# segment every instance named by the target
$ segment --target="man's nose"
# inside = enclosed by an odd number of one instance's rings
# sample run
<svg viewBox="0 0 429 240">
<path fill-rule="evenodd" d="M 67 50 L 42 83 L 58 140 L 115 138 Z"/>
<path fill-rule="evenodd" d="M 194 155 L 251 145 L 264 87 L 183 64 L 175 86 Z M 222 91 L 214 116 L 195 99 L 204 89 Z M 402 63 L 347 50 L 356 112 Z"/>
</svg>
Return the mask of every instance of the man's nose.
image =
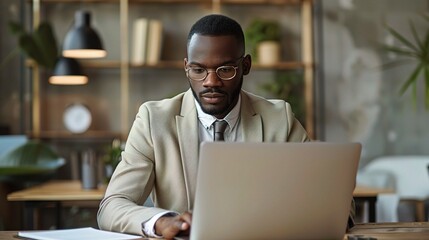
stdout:
<svg viewBox="0 0 429 240">
<path fill-rule="evenodd" d="M 207 76 L 203 83 L 203 86 L 209 87 L 218 86 L 222 86 L 223 84 L 222 80 L 219 78 L 215 70 L 207 70 Z"/>
</svg>

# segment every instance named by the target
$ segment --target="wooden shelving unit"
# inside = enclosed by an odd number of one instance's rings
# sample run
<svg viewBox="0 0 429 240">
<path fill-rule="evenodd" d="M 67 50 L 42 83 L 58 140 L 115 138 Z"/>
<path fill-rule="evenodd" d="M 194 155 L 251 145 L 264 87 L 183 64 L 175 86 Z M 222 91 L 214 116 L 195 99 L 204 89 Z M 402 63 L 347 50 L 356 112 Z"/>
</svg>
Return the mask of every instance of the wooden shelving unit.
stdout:
<svg viewBox="0 0 429 240">
<path fill-rule="evenodd" d="M 121 118 L 120 136 L 124 141 L 127 137 L 129 129 L 129 91 L 130 71 L 137 69 L 183 69 L 183 61 L 162 61 L 158 64 L 154 65 L 135 65 L 129 63 L 129 35 L 131 34 L 129 28 L 129 12 L 130 4 L 190 4 L 207 5 L 212 12 L 217 13 L 222 12 L 222 7 L 229 5 L 287 5 L 300 6 L 301 24 L 301 61 L 292 61 L 280 62 L 269 66 L 261 65 L 254 63 L 251 68 L 258 70 L 301 70 L 304 75 L 306 115 L 305 126 L 311 137 L 315 137 L 313 86 L 314 77 L 313 36 L 313 13 L 312 15 L 313 4 L 313 0 L 87 0 L 83 1 L 75 0 L 32 0 L 33 16 L 33 23 L 36 27 L 40 21 L 40 8 L 42 4 L 69 3 L 117 3 L 119 7 L 120 23 L 120 44 L 121 54 L 119 59 L 111 61 L 101 60 L 96 61 L 92 60 L 81 61 L 84 68 L 102 69 L 119 69 L 120 73 L 120 111 L 117 116 Z M 37 138 L 55 137 L 66 138 L 73 138 L 73 135 L 57 132 L 43 131 L 40 127 L 40 83 L 38 66 L 30 61 L 27 65 L 33 69 L 33 103 L 32 107 L 33 113 L 33 129 L 31 135 Z M 103 135 L 116 135 L 119 133 L 108 133 L 108 130 L 103 133 L 96 132 L 88 133 L 88 137 Z"/>
</svg>

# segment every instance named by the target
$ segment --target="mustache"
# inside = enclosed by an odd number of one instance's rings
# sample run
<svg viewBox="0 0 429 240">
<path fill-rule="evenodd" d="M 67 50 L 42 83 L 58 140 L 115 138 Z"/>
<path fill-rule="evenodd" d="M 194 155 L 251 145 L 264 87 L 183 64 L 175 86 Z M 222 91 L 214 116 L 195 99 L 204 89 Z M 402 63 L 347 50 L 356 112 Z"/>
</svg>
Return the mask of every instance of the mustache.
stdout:
<svg viewBox="0 0 429 240">
<path fill-rule="evenodd" d="M 224 91 L 220 89 L 214 88 L 211 88 L 204 90 L 200 92 L 200 95 L 208 93 L 218 93 L 222 94 L 227 95 L 227 92 Z"/>
</svg>

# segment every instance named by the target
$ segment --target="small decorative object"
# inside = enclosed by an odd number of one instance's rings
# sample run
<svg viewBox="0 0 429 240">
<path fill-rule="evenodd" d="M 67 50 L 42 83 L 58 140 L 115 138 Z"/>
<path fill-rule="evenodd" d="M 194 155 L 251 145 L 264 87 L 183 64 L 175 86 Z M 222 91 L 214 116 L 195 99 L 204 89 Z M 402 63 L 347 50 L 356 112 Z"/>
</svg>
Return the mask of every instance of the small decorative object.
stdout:
<svg viewBox="0 0 429 240">
<path fill-rule="evenodd" d="M 263 41 L 258 44 L 257 50 L 258 62 L 263 65 L 272 65 L 279 62 L 280 60 L 280 46 L 279 42 L 275 41 Z"/>
<path fill-rule="evenodd" d="M 123 147 L 120 140 L 118 139 L 114 139 L 112 143 L 111 147 L 109 147 L 108 151 L 104 158 L 104 162 L 106 170 L 106 181 L 108 182 L 110 179 L 114 171 L 121 160 L 121 154 L 123 150 Z"/>
<path fill-rule="evenodd" d="M 269 20 L 256 19 L 245 29 L 245 37 L 251 52 L 254 56 L 257 61 L 261 64 L 270 65 L 279 61 L 280 59 L 280 48 L 281 30 L 280 25 L 277 21 Z"/>
<path fill-rule="evenodd" d="M 410 20 L 410 26 L 413 38 L 413 40 L 410 40 L 391 27 L 387 27 L 390 34 L 404 46 L 399 47 L 393 46 L 386 46 L 386 50 L 388 51 L 407 58 L 410 60 L 414 60 L 417 64 L 415 68 L 410 74 L 407 79 L 402 86 L 400 90 L 401 96 L 411 85 L 413 89 L 412 93 L 414 104 L 416 104 L 417 100 L 417 81 L 422 74 L 425 82 L 424 92 L 425 97 L 424 100 L 426 109 L 429 109 L 429 28 L 426 28 L 426 32 L 422 34 L 424 37 L 422 40 L 419 36 L 418 32 L 415 27 L 414 23 Z M 403 58 L 397 62 L 391 65 L 395 66 L 399 63 L 404 63 Z M 423 17 L 429 24 L 429 15 L 423 15 Z"/>
<path fill-rule="evenodd" d="M 79 103 L 75 103 L 69 106 L 68 106 L 64 112 L 63 118 L 64 124 L 67 130 L 73 133 L 83 133 L 88 130 L 91 124 L 92 118 L 90 110 L 84 105 Z"/>
<path fill-rule="evenodd" d="M 89 149 L 89 150 L 83 152 L 82 155 L 82 188 L 85 189 L 96 189 L 98 185 L 97 176 L 97 163 L 96 154 L 94 150 Z"/>
</svg>

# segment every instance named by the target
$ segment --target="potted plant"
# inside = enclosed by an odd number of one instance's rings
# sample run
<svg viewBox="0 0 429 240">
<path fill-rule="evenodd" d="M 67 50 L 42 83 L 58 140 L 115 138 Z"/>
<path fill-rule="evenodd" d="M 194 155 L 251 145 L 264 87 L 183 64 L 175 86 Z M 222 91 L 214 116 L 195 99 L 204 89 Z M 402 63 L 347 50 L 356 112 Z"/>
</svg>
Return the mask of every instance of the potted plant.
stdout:
<svg viewBox="0 0 429 240">
<path fill-rule="evenodd" d="M 263 84 L 259 85 L 260 89 L 270 95 L 269 97 L 271 97 L 284 100 L 291 104 L 293 110 L 296 117 L 301 123 L 305 124 L 305 113 L 304 88 L 302 75 L 298 72 L 292 71 L 283 71 L 281 72 L 276 72 L 274 78 L 270 81 Z"/>
<path fill-rule="evenodd" d="M 114 139 L 111 145 L 108 149 L 106 154 L 105 154 L 103 158 L 105 166 L 106 176 L 105 182 L 109 182 L 112 175 L 117 166 L 121 160 L 121 154 L 123 150 L 123 146 L 120 140 L 118 139 Z"/>
<path fill-rule="evenodd" d="M 397 31 L 391 27 L 387 27 L 387 29 L 391 35 L 404 46 L 399 47 L 395 46 L 385 46 L 386 50 L 388 51 L 409 59 L 416 63 L 417 65 L 407 78 L 400 89 L 401 96 L 408 88 L 413 87 L 412 93 L 414 104 L 416 104 L 417 98 L 417 81 L 422 74 L 425 82 L 424 93 L 424 100 L 426 109 L 429 109 L 429 28 L 427 28 L 423 38 L 420 37 L 415 27 L 414 23 L 410 20 L 410 27 L 412 34 L 413 40 L 408 39 Z M 429 15 L 423 15 L 423 17 L 429 24 Z M 398 62 L 404 59 L 401 59 L 391 65 L 405 62 Z"/>
<path fill-rule="evenodd" d="M 9 22 L 9 28 L 12 33 L 17 36 L 18 40 L 18 46 L 21 51 L 26 55 L 33 60 L 39 65 L 43 67 L 48 70 L 52 70 L 55 66 L 59 55 L 58 50 L 57 44 L 52 27 L 49 22 L 44 22 L 40 23 L 36 30 L 32 32 L 27 32 L 21 24 L 16 22 Z M 2 65 L 18 52 L 12 50 L 8 57 L 3 61 Z"/>
<path fill-rule="evenodd" d="M 254 19 L 251 23 L 245 30 L 245 37 L 251 52 L 254 57 L 256 61 L 262 64 L 268 65 L 276 63 L 280 60 L 280 49 L 281 29 L 280 24 L 276 21 L 272 20 Z"/>
</svg>

